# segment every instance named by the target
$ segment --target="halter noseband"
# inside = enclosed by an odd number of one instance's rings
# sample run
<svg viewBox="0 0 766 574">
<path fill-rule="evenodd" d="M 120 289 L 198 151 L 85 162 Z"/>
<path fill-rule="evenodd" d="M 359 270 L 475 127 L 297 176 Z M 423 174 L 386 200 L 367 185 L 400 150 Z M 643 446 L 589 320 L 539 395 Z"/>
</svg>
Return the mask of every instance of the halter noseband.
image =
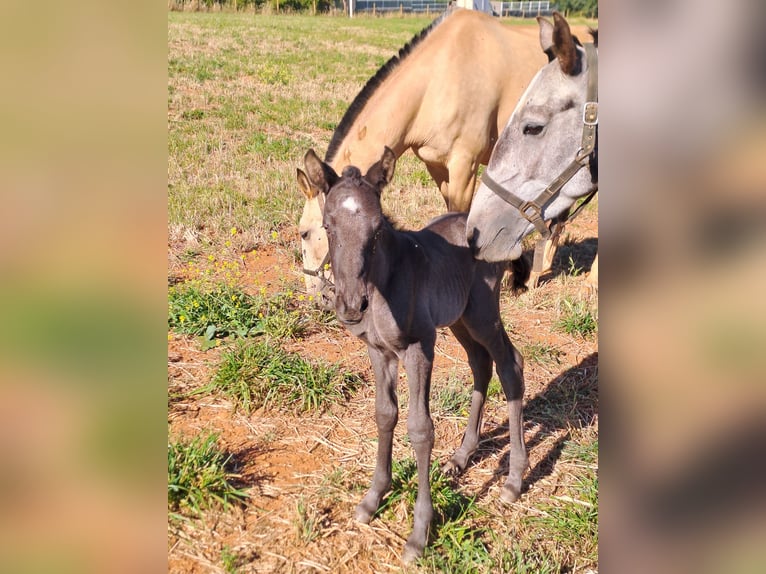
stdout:
<svg viewBox="0 0 766 574">
<path fill-rule="evenodd" d="M 542 215 L 543 208 L 552 198 L 559 194 L 564 185 L 583 167 L 594 160 L 597 127 L 598 123 L 597 68 L 597 49 L 592 43 L 584 44 L 588 65 L 588 83 L 585 103 L 583 109 L 583 131 L 580 148 L 572 161 L 534 200 L 528 201 L 523 200 L 498 183 L 489 176 L 486 170 L 483 174 L 481 180 L 489 189 L 520 212 L 524 218 L 534 225 L 541 235 L 544 243 L 551 235 L 551 229 L 546 225 Z M 572 214 L 564 219 L 571 219 L 590 201 L 597 191 L 597 187 L 586 195 L 583 201 Z M 536 249 L 534 268 L 538 266 L 538 249 Z"/>
</svg>

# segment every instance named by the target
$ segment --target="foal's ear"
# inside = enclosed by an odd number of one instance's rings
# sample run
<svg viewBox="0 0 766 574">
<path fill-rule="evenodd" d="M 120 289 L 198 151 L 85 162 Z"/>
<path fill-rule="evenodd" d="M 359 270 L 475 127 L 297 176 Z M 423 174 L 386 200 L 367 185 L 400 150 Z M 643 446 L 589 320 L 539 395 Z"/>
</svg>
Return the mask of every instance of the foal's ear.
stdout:
<svg viewBox="0 0 766 574">
<path fill-rule="evenodd" d="M 339 178 L 335 171 L 328 165 L 318 158 L 313 149 L 309 149 L 304 157 L 304 163 L 306 170 L 306 176 L 311 186 L 322 192 L 327 193 Z"/>
<path fill-rule="evenodd" d="M 364 177 L 368 182 L 377 188 L 382 188 L 390 182 L 393 176 L 396 162 L 396 155 L 390 148 L 386 146 L 380 160 L 370 167 Z"/>
</svg>

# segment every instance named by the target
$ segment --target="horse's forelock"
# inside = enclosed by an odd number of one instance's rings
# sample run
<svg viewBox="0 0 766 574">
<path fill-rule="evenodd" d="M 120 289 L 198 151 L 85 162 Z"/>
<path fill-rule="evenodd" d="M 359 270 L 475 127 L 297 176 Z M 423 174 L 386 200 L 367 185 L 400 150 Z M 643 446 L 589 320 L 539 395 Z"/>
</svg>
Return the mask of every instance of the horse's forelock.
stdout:
<svg viewBox="0 0 766 574">
<path fill-rule="evenodd" d="M 342 173 L 342 177 L 357 180 L 362 178 L 362 174 L 358 167 L 350 165 L 344 168 Z"/>
</svg>

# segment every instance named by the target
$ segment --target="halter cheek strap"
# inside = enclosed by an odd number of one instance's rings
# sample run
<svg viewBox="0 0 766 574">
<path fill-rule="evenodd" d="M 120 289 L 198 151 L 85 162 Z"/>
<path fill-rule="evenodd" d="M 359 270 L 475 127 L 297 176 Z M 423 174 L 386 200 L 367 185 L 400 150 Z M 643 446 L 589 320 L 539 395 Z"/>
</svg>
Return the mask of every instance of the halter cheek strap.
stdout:
<svg viewBox="0 0 766 574">
<path fill-rule="evenodd" d="M 301 271 L 306 275 L 317 277 L 320 281 L 321 284 L 320 291 L 328 287 L 334 287 L 334 284 L 325 276 L 329 271 L 330 259 L 329 248 L 326 254 L 322 261 L 316 269 L 309 269 L 305 267 Z M 324 214 L 325 196 L 324 192 L 320 192 L 317 198 L 319 205 L 320 213 Z"/>
</svg>

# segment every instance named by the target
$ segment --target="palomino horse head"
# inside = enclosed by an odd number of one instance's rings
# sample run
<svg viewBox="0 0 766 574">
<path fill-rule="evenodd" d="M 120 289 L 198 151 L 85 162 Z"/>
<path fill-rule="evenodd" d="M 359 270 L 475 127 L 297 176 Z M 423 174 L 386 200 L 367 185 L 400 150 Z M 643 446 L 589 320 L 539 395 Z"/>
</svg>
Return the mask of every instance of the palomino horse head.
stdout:
<svg viewBox="0 0 766 574">
<path fill-rule="evenodd" d="M 394 171 L 396 156 L 391 149 L 385 148 L 382 158 L 371 167 L 363 177 L 357 167 L 347 166 L 339 177 L 332 168 L 317 157 L 312 149 L 307 152 L 304 159 L 306 173 L 303 177 L 324 196 L 323 226 L 328 239 L 329 253 L 335 274 L 335 308 L 339 321 L 348 324 L 360 323 L 369 305 L 367 281 L 370 263 L 378 233 L 385 220 L 380 203 L 380 195 L 383 187 L 390 181 Z"/>
<path fill-rule="evenodd" d="M 498 140 L 481 184 L 476 192 L 467 222 L 467 236 L 478 258 L 490 261 L 502 261 L 519 258 L 522 249 L 521 240 L 537 227 L 542 233 L 547 229 L 543 223 L 564 213 L 578 199 L 597 189 L 596 137 L 597 109 L 595 91 L 597 70 L 595 45 L 584 47 L 572 35 L 568 24 L 560 14 L 554 12 L 554 23 L 539 17 L 541 47 L 549 57 L 549 63 L 538 72 L 521 98 Z"/>
<path fill-rule="evenodd" d="M 324 201 L 325 197 L 321 190 L 312 184 L 302 170 L 297 169 L 297 179 L 299 187 L 306 197 L 306 201 L 299 224 L 304 278 L 308 295 L 316 297 L 317 302 L 322 308 L 329 309 L 333 308 L 332 277 L 329 262 L 327 235 L 322 225 Z"/>
</svg>

